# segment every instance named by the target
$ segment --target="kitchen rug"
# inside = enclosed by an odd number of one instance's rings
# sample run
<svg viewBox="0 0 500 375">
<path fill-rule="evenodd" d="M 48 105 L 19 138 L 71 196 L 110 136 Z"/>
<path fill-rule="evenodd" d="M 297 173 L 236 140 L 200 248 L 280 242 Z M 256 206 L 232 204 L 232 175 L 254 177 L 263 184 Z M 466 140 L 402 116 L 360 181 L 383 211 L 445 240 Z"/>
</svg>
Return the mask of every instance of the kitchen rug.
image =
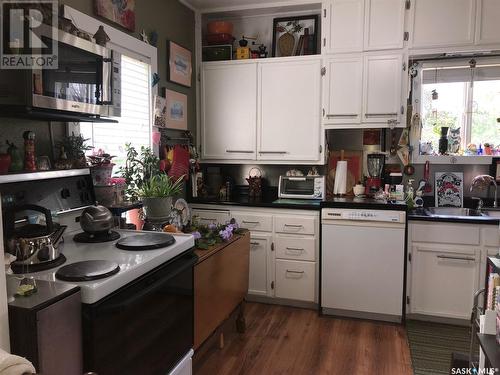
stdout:
<svg viewBox="0 0 500 375">
<path fill-rule="evenodd" d="M 470 342 L 470 327 L 459 326 L 428 322 L 424 322 L 413 320 L 408 320 L 406 324 L 408 340 L 410 348 L 414 375 L 438 375 L 450 373 L 450 366 L 453 352 L 468 354 Z"/>
</svg>

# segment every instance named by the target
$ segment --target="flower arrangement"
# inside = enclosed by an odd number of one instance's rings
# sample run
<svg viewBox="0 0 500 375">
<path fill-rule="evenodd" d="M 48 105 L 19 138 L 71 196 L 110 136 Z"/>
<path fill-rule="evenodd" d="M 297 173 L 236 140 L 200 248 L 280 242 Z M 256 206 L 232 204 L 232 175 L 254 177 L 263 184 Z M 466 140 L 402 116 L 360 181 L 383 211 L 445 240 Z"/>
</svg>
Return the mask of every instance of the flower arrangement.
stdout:
<svg viewBox="0 0 500 375">
<path fill-rule="evenodd" d="M 227 224 L 218 224 L 200 225 L 192 224 L 190 230 L 193 235 L 195 239 L 195 244 L 197 248 L 205 250 L 212 246 L 216 245 L 216 244 L 229 241 L 233 236 L 234 234 L 238 234 L 240 231 L 239 227 L 234 218 Z"/>
</svg>

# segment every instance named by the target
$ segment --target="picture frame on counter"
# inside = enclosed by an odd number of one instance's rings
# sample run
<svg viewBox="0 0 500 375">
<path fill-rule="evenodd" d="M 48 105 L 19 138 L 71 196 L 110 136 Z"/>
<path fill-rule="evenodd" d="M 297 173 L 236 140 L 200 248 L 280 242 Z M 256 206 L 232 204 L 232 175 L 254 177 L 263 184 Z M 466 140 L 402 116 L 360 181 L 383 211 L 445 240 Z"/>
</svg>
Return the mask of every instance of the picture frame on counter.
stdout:
<svg viewBox="0 0 500 375">
<path fill-rule="evenodd" d="M 192 55 L 191 51 L 172 41 L 167 41 L 167 59 L 168 63 L 167 72 L 167 77 L 168 81 L 187 87 L 191 87 L 192 83 Z"/>
<path fill-rule="evenodd" d="M 183 130 L 187 130 L 188 120 L 188 109 L 187 111 L 188 100 L 187 95 L 171 90 L 167 89 L 165 90 L 166 106 L 166 114 L 165 118 L 166 128 L 170 129 Z"/>
</svg>

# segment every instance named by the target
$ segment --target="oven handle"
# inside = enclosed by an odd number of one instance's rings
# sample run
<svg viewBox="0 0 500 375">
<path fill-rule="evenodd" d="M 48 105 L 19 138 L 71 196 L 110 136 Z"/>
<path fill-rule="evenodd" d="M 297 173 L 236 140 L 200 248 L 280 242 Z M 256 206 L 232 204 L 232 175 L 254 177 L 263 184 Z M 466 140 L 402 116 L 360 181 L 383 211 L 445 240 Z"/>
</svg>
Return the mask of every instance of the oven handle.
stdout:
<svg viewBox="0 0 500 375">
<path fill-rule="evenodd" d="M 102 105 L 112 105 L 112 96 L 111 85 L 113 64 L 113 58 L 100 58 L 100 72 L 98 72 L 98 76 L 100 89 L 100 94 L 97 100 L 97 104 Z"/>
<path fill-rule="evenodd" d="M 106 313 L 113 312 L 125 309 L 138 301 L 148 294 L 152 293 L 157 289 L 164 285 L 166 281 L 170 279 L 189 268 L 194 266 L 198 260 L 198 258 L 194 253 L 192 257 L 184 261 L 182 265 L 177 266 L 159 279 L 149 286 L 143 289 L 139 292 L 128 298 L 118 303 L 108 305 L 103 307 L 99 309 L 99 313 Z"/>
</svg>

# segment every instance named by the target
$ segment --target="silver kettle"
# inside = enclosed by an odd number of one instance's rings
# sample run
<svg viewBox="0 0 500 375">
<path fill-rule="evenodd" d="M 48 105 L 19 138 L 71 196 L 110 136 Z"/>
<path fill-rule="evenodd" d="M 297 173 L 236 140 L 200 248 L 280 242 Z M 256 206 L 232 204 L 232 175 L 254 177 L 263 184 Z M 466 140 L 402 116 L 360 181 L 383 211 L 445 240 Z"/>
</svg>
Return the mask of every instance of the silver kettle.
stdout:
<svg viewBox="0 0 500 375">
<path fill-rule="evenodd" d="M 110 210 L 103 206 L 97 204 L 97 201 L 96 204 L 91 206 L 86 207 L 83 211 L 80 217 L 80 225 L 83 231 L 92 234 L 96 234 L 101 233 L 110 232 L 114 225 L 114 221 L 113 216 Z"/>
</svg>

